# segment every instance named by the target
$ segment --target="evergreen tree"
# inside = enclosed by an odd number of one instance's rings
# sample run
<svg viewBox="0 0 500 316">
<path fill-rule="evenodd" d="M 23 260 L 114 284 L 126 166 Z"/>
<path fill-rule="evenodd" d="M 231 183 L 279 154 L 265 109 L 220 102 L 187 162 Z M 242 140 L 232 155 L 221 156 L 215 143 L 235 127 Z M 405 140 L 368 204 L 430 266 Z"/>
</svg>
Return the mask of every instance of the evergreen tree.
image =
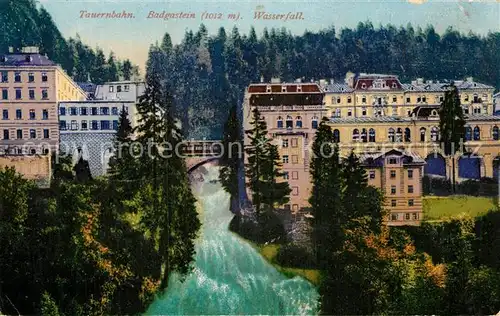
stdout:
<svg viewBox="0 0 500 316">
<path fill-rule="evenodd" d="M 228 192 L 231 196 L 231 205 L 232 211 L 236 211 L 237 203 L 239 200 L 239 180 L 238 178 L 240 161 L 242 157 L 242 151 L 243 143 L 241 138 L 240 123 L 237 117 L 236 105 L 231 108 L 231 109 L 227 120 L 224 127 L 222 155 L 219 164 L 221 165 L 219 177 L 221 183 L 226 192 Z"/>
<path fill-rule="evenodd" d="M 129 59 L 128 59 L 123 62 L 121 70 L 123 77 L 124 80 L 131 80 L 132 74 L 132 64 Z"/>
<path fill-rule="evenodd" d="M 268 158 L 268 146 L 269 140 L 267 137 L 267 128 L 266 123 L 262 118 L 256 106 L 252 112 L 252 120 L 250 123 L 253 127 L 250 129 L 245 131 L 249 139 L 249 144 L 246 146 L 245 151 L 248 161 L 245 167 L 245 173 L 248 179 L 249 186 L 252 192 L 252 202 L 255 208 L 257 217 L 263 209 L 264 199 L 264 190 L 266 190 L 265 175 L 265 165 Z"/>
<path fill-rule="evenodd" d="M 83 159 L 83 155 L 82 157 L 81 155 L 77 163 L 74 167 L 75 176 L 75 180 L 80 183 L 85 183 L 91 180 L 92 180 L 91 172 L 90 169 L 88 161 Z"/>
<path fill-rule="evenodd" d="M 107 61 L 107 76 L 106 81 L 117 81 L 118 79 L 118 68 L 116 63 L 116 59 L 113 52 L 111 52 Z"/>
<path fill-rule="evenodd" d="M 40 306 L 40 315 L 45 316 L 59 316 L 60 314 L 57 305 L 52 298 L 49 293 L 45 292 L 44 292 L 41 299 Z"/>
<path fill-rule="evenodd" d="M 275 145 L 269 142 L 265 145 L 267 146 L 266 150 L 267 154 L 263 169 L 264 189 L 262 193 L 262 203 L 272 210 L 277 206 L 285 204 L 289 201 L 289 195 L 291 190 L 287 181 L 282 181 L 284 174 L 282 170 L 282 164 L 277 145 Z"/>
<path fill-rule="evenodd" d="M 452 84 L 445 93 L 445 96 L 439 112 L 440 120 L 440 128 L 441 142 L 444 146 L 444 154 L 452 158 L 452 188 L 455 193 L 455 166 L 456 154 L 464 150 L 465 120 L 459 96 L 458 88 Z"/>
</svg>

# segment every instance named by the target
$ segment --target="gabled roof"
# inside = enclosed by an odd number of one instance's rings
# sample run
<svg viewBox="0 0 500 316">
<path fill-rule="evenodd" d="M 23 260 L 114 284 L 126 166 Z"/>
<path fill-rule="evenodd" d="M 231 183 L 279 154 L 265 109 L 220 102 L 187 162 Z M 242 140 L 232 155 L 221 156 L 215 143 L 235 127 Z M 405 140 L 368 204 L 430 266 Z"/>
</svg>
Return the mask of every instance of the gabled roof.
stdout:
<svg viewBox="0 0 500 316">
<path fill-rule="evenodd" d="M 17 53 L 15 54 L 8 54 L 0 55 L 0 66 L 22 67 L 23 66 L 55 66 L 56 64 L 45 56 L 40 54 L 24 53 Z"/>
<path fill-rule="evenodd" d="M 376 153 L 370 153 L 364 154 L 360 156 L 360 164 L 367 166 L 382 166 L 384 163 L 384 158 L 388 156 L 399 156 L 403 158 L 403 165 L 420 164 L 426 164 L 425 160 L 416 153 L 397 149 L 392 149 L 384 153 L 380 152 Z"/>
<path fill-rule="evenodd" d="M 332 83 L 334 84 L 329 84 L 324 86 L 322 90 L 326 93 L 350 93 L 354 91 L 355 90 L 347 85 L 348 84 L 342 83 Z"/>
</svg>

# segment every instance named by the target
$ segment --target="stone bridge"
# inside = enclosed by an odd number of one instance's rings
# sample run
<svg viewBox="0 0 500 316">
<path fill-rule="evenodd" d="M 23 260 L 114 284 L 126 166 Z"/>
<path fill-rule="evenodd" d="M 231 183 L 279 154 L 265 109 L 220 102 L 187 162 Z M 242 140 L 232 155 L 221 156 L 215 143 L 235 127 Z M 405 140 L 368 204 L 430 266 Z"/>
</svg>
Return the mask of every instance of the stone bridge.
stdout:
<svg viewBox="0 0 500 316">
<path fill-rule="evenodd" d="M 186 157 L 185 159 L 188 171 L 190 173 L 199 167 L 207 163 L 217 161 L 221 157 L 222 147 L 221 141 L 213 140 L 208 141 L 206 140 L 192 140 L 187 142 L 182 152 L 182 154 Z"/>
</svg>

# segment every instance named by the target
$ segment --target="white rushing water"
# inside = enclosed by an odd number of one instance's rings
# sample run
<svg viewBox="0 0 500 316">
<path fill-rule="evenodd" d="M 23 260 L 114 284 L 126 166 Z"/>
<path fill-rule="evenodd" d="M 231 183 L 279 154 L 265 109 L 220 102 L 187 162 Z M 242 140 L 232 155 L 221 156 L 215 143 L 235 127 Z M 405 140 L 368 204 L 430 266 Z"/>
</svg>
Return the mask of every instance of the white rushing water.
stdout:
<svg viewBox="0 0 500 316">
<path fill-rule="evenodd" d="M 314 286 L 302 278 L 298 277 L 290 279 L 280 273 L 261 256 L 251 245 L 227 229 L 233 215 L 229 209 L 230 198 L 218 182 L 218 167 L 209 166 L 203 182 L 192 187 L 202 205 L 200 216 L 203 225 L 196 246 L 196 253 L 193 272 L 188 275 L 184 282 L 180 282 L 179 276 L 175 274 L 171 276 L 167 290 L 154 301 L 147 311 L 147 315 L 167 314 L 171 315 L 230 314 L 305 315 L 316 314 L 318 294 Z"/>
</svg>

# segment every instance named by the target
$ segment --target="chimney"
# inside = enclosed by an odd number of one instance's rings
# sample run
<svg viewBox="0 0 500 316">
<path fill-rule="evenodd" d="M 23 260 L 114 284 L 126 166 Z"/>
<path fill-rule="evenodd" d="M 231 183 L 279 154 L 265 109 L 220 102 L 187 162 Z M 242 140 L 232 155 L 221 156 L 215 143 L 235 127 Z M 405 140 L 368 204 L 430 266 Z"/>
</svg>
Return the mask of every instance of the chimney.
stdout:
<svg viewBox="0 0 500 316">
<path fill-rule="evenodd" d="M 334 83 L 334 79 L 332 78 L 330 78 L 330 84 L 333 85 Z"/>
<path fill-rule="evenodd" d="M 9 47 L 9 53 L 14 53 L 14 48 L 13 47 Z"/>
<path fill-rule="evenodd" d="M 297 83 L 301 83 L 302 82 L 301 78 L 298 78 L 294 81 Z"/>
<path fill-rule="evenodd" d="M 422 78 L 417 78 L 417 83 L 418 85 L 422 85 L 424 83 L 424 79 Z"/>
<path fill-rule="evenodd" d="M 261 74 L 260 81 L 262 84 L 264 82 L 264 78 Z"/>
<path fill-rule="evenodd" d="M 473 77 L 467 77 L 467 82 L 472 83 L 473 81 Z"/>
<path fill-rule="evenodd" d="M 281 83 L 281 82 L 280 78 L 271 78 L 271 83 Z"/>
<path fill-rule="evenodd" d="M 326 80 L 324 79 L 320 79 L 319 84 L 322 88 L 323 87 L 326 86 Z"/>
</svg>

